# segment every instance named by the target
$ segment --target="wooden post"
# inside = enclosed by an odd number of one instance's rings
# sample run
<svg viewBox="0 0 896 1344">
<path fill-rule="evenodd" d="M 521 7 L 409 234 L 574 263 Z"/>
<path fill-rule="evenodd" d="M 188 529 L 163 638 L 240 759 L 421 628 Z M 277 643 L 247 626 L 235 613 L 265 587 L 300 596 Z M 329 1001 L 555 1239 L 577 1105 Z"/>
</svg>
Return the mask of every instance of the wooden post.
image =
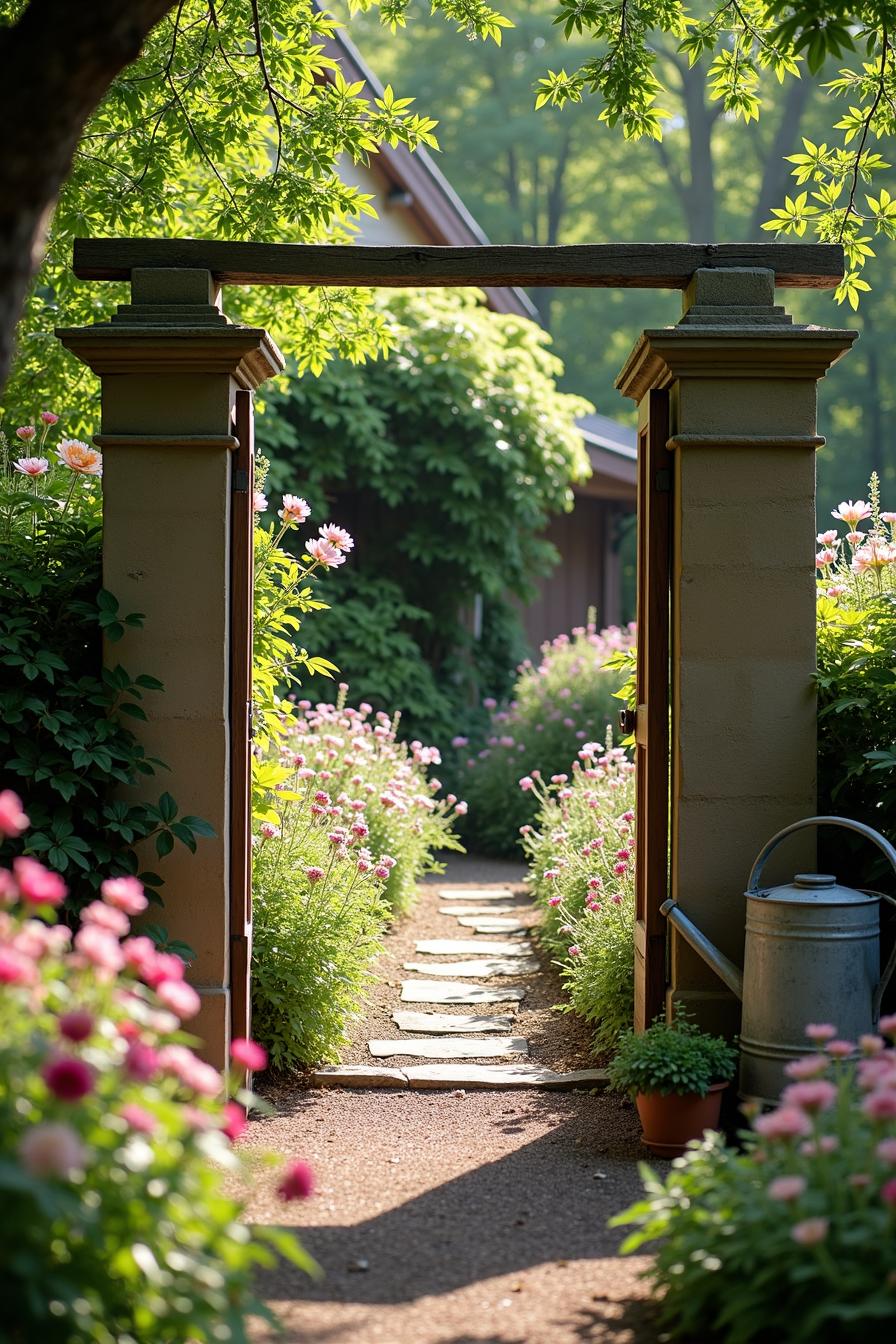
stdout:
<svg viewBox="0 0 896 1344">
<path fill-rule="evenodd" d="M 685 295 L 685 315 L 677 327 L 644 332 L 617 381 L 621 390 L 643 406 L 655 389 L 666 389 L 669 401 L 672 480 L 670 616 L 671 726 L 669 894 L 727 956 L 740 963 L 745 919 L 743 891 L 753 858 L 765 840 L 779 828 L 814 812 L 816 763 L 814 539 L 815 509 L 816 382 L 855 340 L 855 332 L 796 326 L 774 302 L 774 276 L 769 270 L 734 270 L 697 272 Z M 674 935 L 667 1006 L 683 999 L 709 1024 L 732 1032 L 737 1027 L 739 1007 L 711 969 Z M 660 932 L 655 905 L 664 893 L 664 835 L 643 836 L 638 887 L 650 904 L 641 912 L 647 935 Z M 649 650 L 666 595 L 649 592 L 648 629 L 638 631 Z M 650 766 L 653 738 L 668 710 L 665 702 L 644 708 L 651 725 L 646 745 Z M 655 943 L 639 983 L 650 996 L 658 974 Z"/>
<path fill-rule="evenodd" d="M 164 876 L 162 924 L 196 951 L 189 975 L 202 997 L 202 1010 L 194 1025 L 209 1059 L 220 1067 L 227 1059 L 231 997 L 230 918 L 232 797 L 231 792 L 231 526 L 232 454 L 238 445 L 232 416 L 238 391 L 253 389 L 283 366 L 281 355 L 265 331 L 231 325 L 218 308 L 216 286 L 207 270 L 134 270 L 131 305 L 122 306 L 110 322 L 57 333 L 64 344 L 102 377 L 102 432 L 95 438 L 105 457 L 103 562 L 104 582 L 125 609 L 145 613 L 143 629 L 130 630 L 110 654 L 130 670 L 159 676 L 166 689 L 146 699 L 147 723 L 135 725 L 149 754 L 171 767 L 141 785 L 142 796 L 153 800 L 169 785 L 182 812 L 202 816 L 215 827 L 215 838 L 202 840 L 195 856 L 179 845 L 166 859 L 144 858 Z M 251 599 L 244 583 L 238 597 L 243 606 Z"/>
</svg>

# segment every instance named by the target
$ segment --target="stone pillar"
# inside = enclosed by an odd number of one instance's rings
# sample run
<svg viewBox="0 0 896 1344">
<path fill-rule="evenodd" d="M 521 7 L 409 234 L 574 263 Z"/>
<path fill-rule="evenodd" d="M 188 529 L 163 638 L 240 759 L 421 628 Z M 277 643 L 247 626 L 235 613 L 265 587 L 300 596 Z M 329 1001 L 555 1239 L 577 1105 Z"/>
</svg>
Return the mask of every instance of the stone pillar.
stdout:
<svg viewBox="0 0 896 1344">
<path fill-rule="evenodd" d="M 823 441 L 816 434 L 816 382 L 852 345 L 857 333 L 794 325 L 783 309 L 774 305 L 774 274 L 768 270 L 698 270 L 685 294 L 684 315 L 677 327 L 644 331 L 616 384 L 644 410 L 649 389 L 670 389 L 671 449 L 675 455 L 671 597 L 671 896 L 727 956 L 742 965 L 746 881 L 757 850 L 778 828 L 815 812 L 816 778 L 814 541 L 815 535 L 815 451 Z M 673 931 L 667 1010 L 677 999 L 687 1002 L 708 1025 L 736 1030 L 740 1008 L 716 975 Z M 789 867 L 800 858 L 796 843 L 784 858 Z"/>
<path fill-rule="evenodd" d="M 203 816 L 215 829 L 214 839 L 201 839 L 196 856 L 180 845 L 161 861 L 148 851 L 142 861 L 163 876 L 161 924 L 196 950 L 189 977 L 202 996 L 202 1011 L 192 1026 L 203 1041 L 206 1056 L 219 1067 L 226 1061 L 229 1032 L 230 782 L 229 778 L 230 556 L 231 453 L 234 446 L 232 415 L 237 389 L 254 389 L 284 366 L 282 357 L 266 331 L 232 325 L 220 311 L 216 287 L 208 271 L 158 268 L 132 272 L 132 304 L 120 307 L 110 322 L 57 332 L 62 342 L 102 378 L 102 432 L 95 438 L 104 453 L 103 508 L 103 582 L 126 611 L 142 611 L 146 621 L 108 649 L 108 662 L 160 678 L 165 690 L 145 697 L 146 723 L 133 722 L 148 752 L 171 768 L 145 780 L 140 796 L 153 801 L 170 789 L 182 813 Z"/>
</svg>

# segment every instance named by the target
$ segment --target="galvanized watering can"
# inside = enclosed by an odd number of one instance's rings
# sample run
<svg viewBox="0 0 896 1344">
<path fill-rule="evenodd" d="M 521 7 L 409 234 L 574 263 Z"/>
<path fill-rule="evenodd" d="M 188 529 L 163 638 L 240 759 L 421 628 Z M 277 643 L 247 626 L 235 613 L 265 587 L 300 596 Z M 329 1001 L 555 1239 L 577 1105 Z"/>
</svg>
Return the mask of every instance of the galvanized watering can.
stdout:
<svg viewBox="0 0 896 1344">
<path fill-rule="evenodd" d="M 797 874 L 791 884 L 770 888 L 760 886 L 761 873 L 771 854 L 786 837 L 809 826 L 832 825 L 858 832 L 879 846 L 896 872 L 896 847 L 864 823 L 833 817 L 818 817 L 796 823 L 782 830 L 765 845 L 754 863 L 747 888 L 746 935 L 743 972 L 714 946 L 672 899 L 660 907 L 675 928 L 743 1002 L 739 1091 L 742 1098 L 774 1104 L 786 1081 L 785 1064 L 815 1049 L 803 1033 L 810 1022 L 834 1022 L 841 1037 L 854 1041 L 877 1028 L 884 991 L 896 967 L 896 947 L 880 973 L 880 900 L 896 901 L 885 894 L 851 889 L 838 883 L 835 876 L 815 873 Z"/>
</svg>

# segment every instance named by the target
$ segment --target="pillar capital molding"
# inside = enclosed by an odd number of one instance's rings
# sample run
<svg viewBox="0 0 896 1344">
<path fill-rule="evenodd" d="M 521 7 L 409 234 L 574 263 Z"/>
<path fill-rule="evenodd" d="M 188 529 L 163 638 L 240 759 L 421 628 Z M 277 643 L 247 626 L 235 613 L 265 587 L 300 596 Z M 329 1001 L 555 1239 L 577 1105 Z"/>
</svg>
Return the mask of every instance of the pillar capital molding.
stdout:
<svg viewBox="0 0 896 1344">
<path fill-rule="evenodd" d="M 232 376 L 240 388 L 252 391 L 285 368 L 284 356 L 266 330 L 230 324 L 164 327 L 156 325 L 116 324 L 109 322 L 86 327 L 57 329 L 56 334 L 61 343 L 98 375 L 119 374 L 224 374 Z"/>
<path fill-rule="evenodd" d="M 708 379 L 820 379 L 851 347 L 858 335 L 857 331 L 810 326 L 760 325 L 713 325 L 703 323 L 644 330 L 616 380 L 616 386 L 622 394 L 639 403 L 650 389 L 665 387 L 681 377 Z"/>
</svg>

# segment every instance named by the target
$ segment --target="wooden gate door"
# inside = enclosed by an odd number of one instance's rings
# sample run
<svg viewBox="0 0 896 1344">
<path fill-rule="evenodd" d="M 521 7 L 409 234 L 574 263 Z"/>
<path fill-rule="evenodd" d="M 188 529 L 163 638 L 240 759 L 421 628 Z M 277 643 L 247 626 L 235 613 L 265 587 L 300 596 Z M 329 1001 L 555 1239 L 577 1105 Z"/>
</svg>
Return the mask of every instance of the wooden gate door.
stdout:
<svg viewBox="0 0 896 1344">
<path fill-rule="evenodd" d="M 250 985 L 252 910 L 251 859 L 251 736 L 254 496 L 254 435 L 252 393 L 238 390 L 235 408 L 235 437 L 239 440 L 233 455 L 231 470 L 232 494 L 231 498 L 230 749 L 231 800 L 230 823 L 230 946 L 231 1037 L 250 1037 Z"/>
<path fill-rule="evenodd" d="M 637 706 L 635 721 L 637 784 L 636 829 L 635 1017 L 635 1029 L 640 1032 L 663 1010 L 666 984 L 666 921 L 659 911 L 669 888 L 670 694 L 670 591 L 673 455 L 666 446 L 669 435 L 669 393 L 664 389 L 649 392 L 648 423 L 640 434 L 638 463 Z"/>
</svg>

